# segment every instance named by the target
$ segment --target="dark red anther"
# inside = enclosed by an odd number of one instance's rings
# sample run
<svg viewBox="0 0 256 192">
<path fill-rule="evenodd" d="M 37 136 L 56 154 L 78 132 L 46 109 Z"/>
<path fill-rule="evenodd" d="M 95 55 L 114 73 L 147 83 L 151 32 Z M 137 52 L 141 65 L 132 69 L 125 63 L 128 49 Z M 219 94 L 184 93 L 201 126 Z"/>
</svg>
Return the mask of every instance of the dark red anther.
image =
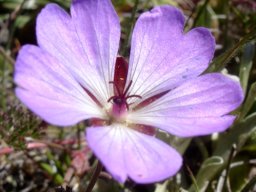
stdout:
<svg viewBox="0 0 256 192">
<path fill-rule="evenodd" d="M 125 87 L 127 78 L 128 70 L 128 62 L 123 57 L 119 56 L 120 57 L 117 57 L 115 65 L 114 78 L 113 84 L 114 88 L 114 95 L 119 95 L 123 94 Z"/>
</svg>

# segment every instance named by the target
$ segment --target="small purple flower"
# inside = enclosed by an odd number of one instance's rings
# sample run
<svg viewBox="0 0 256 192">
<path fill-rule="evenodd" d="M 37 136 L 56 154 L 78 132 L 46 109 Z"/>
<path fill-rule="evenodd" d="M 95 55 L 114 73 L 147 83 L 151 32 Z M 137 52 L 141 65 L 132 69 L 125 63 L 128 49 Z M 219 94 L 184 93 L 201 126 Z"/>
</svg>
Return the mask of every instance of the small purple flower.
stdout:
<svg viewBox="0 0 256 192">
<path fill-rule="evenodd" d="M 227 114 L 240 105 L 243 99 L 243 95 L 240 84 L 218 73 L 207 74 L 199 76 L 208 66 L 213 57 L 215 45 L 214 39 L 211 34 L 206 28 L 198 27 L 186 33 L 183 32 L 184 24 L 184 16 L 176 7 L 166 6 L 157 7 L 141 15 L 136 23 L 132 38 L 129 65 L 124 58 L 117 56 L 120 37 L 120 26 L 118 17 L 111 4 L 110 0 L 73 0 L 71 7 L 71 16 L 56 4 L 49 4 L 42 10 L 37 19 L 36 31 L 39 46 L 28 45 L 24 46 L 19 53 L 15 68 L 16 93 L 19 99 L 34 112 L 49 123 L 60 126 L 70 126 L 86 119 L 90 121 L 92 126 L 86 129 L 86 138 L 90 147 L 106 168 L 119 182 L 124 182 L 128 177 L 139 183 L 149 183 L 163 180 L 177 173 L 182 164 L 182 159 L 178 152 L 155 137 L 155 127 L 179 137 L 187 137 L 203 135 L 224 131 L 231 125 L 236 116 Z"/>
</svg>

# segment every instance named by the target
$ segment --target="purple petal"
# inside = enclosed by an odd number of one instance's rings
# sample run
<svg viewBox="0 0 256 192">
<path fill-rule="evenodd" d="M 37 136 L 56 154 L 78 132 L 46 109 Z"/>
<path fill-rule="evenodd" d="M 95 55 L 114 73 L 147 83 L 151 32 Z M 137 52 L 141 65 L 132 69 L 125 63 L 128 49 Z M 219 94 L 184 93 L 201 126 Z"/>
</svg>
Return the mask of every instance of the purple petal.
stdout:
<svg viewBox="0 0 256 192">
<path fill-rule="evenodd" d="M 59 61 L 41 49 L 35 46 L 27 45 L 22 48 L 19 53 L 15 66 L 15 73 L 14 78 L 15 82 L 18 86 L 16 90 L 17 97 L 34 112 L 48 122 L 52 124 L 63 126 L 72 125 L 84 119 L 95 117 L 103 118 L 103 114 L 99 108 L 85 92 L 79 84 Z"/>
<path fill-rule="evenodd" d="M 133 81 L 132 94 L 140 95 L 145 99 L 156 94 L 167 90 L 172 89 L 181 83 L 197 76 L 203 72 L 208 66 L 213 56 L 215 45 L 214 39 L 208 29 L 204 28 L 196 28 L 185 34 L 183 32 L 184 22 L 184 18 L 181 12 L 176 8 L 169 6 L 161 6 L 154 9 L 141 15 L 136 23 L 132 38 L 132 43 L 128 79 L 127 83 L 131 80 Z"/>
<path fill-rule="evenodd" d="M 78 37 L 83 48 L 84 52 L 88 59 L 89 63 L 97 69 L 99 75 L 104 78 L 104 82 L 106 87 L 113 87 L 109 85 L 109 81 L 113 81 L 114 77 L 114 67 L 116 59 L 119 46 L 120 36 L 121 32 L 119 19 L 112 5 L 110 0 L 73 0 L 71 7 L 72 22 L 74 23 Z M 113 95 L 107 89 L 106 99 Z"/>
<path fill-rule="evenodd" d="M 182 162 L 181 156 L 171 147 L 159 140 L 151 136 L 146 135 L 121 125 L 114 124 L 113 126 L 88 128 L 87 127 L 86 136 L 89 145 L 98 158 L 99 158 L 106 168 L 119 182 L 124 182 L 128 176 L 129 177 L 138 183 L 149 183 L 161 181 L 170 177 L 177 173 L 181 166 Z"/>
<path fill-rule="evenodd" d="M 85 1 L 73 1 L 73 7 L 72 9 L 73 19 L 61 8 L 55 4 L 49 4 L 42 10 L 37 19 L 37 29 L 36 27 L 38 42 L 39 46 L 58 59 L 72 74 L 78 81 L 104 104 L 110 96 L 108 81 L 104 78 L 103 73 L 107 73 L 107 69 L 112 67 L 115 62 L 114 58 L 116 57 L 119 41 L 120 32 L 118 33 L 120 27 L 118 22 L 114 23 L 110 22 L 119 19 L 113 15 L 103 15 L 113 11 L 111 5 L 107 6 L 109 1 L 102 1 L 104 5 L 104 10 L 110 10 L 106 13 L 99 9 L 99 15 L 97 15 L 88 12 L 84 7 L 80 9 L 75 7 L 85 3 L 89 10 L 95 9 L 97 1 Z M 102 28 L 95 29 L 93 25 L 99 25 L 98 21 L 98 17 L 104 18 L 104 25 L 100 22 Z M 114 28 L 111 30 L 105 30 L 106 28 L 110 26 Z M 78 13 L 82 17 L 80 18 L 76 18 Z M 93 18 L 93 23 L 88 21 Z M 99 62 L 99 58 L 103 61 L 104 62 Z M 100 45 L 96 42 L 100 40 Z M 82 36 L 81 34 L 87 37 L 87 39 Z M 82 29 L 79 25 L 83 27 Z M 102 29 L 106 31 L 103 32 Z"/>
<path fill-rule="evenodd" d="M 231 125 L 235 117 L 226 114 L 237 108 L 243 102 L 243 93 L 239 83 L 223 75 L 214 73 L 198 77 L 183 84 L 168 93 L 161 98 L 147 106 L 134 112 L 129 115 L 128 119 L 134 123 L 147 124 L 152 126 L 156 126 L 175 135 L 182 136 L 192 136 L 209 134 L 215 132 L 223 131 Z"/>
</svg>

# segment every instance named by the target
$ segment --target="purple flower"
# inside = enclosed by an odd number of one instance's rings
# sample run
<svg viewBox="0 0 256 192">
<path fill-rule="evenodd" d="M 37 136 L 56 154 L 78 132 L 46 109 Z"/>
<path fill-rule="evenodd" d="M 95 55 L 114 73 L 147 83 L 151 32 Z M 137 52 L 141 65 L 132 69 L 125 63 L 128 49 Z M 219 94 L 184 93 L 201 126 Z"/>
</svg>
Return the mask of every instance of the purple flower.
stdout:
<svg viewBox="0 0 256 192">
<path fill-rule="evenodd" d="M 198 136 L 226 130 L 233 123 L 235 116 L 227 114 L 240 105 L 243 99 L 243 95 L 240 85 L 232 80 L 218 73 L 207 74 L 199 76 L 208 66 L 213 57 L 215 45 L 213 37 L 207 29 L 200 27 L 184 33 L 184 16 L 176 7 L 166 6 L 157 7 L 141 15 L 136 23 L 132 38 L 129 65 L 124 58 L 117 56 L 120 37 L 120 26 L 118 17 L 109 0 L 74 0 L 71 6 L 71 16 L 56 4 L 49 4 L 42 10 L 37 19 L 36 31 L 39 46 L 25 45 L 19 53 L 15 68 L 16 93 L 19 99 L 34 112 L 49 123 L 60 126 L 70 126 L 86 119 L 90 120 L 92 126 L 86 129 L 86 138 L 90 147 L 106 168 L 119 182 L 124 182 L 128 177 L 139 183 L 148 183 L 160 181 L 174 175 L 181 167 L 182 159 L 177 151 L 155 137 L 155 127 L 177 136 L 184 137 Z"/>
</svg>

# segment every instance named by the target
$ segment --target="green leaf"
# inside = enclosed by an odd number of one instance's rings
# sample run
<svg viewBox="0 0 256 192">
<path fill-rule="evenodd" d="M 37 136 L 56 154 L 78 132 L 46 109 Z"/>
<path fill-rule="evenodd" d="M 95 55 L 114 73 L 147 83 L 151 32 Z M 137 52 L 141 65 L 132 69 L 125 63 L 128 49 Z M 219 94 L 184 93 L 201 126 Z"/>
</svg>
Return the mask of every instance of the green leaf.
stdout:
<svg viewBox="0 0 256 192">
<path fill-rule="evenodd" d="M 237 151 L 239 151 L 244 144 L 248 138 L 256 129 L 256 113 L 254 113 L 246 118 L 246 119 L 235 125 L 233 127 L 230 131 L 229 133 L 221 135 L 221 137 L 214 153 L 216 155 L 222 156 L 224 160 L 228 160 L 227 159 L 229 155 L 229 151 L 232 147 L 233 143 L 237 145 Z"/>
<path fill-rule="evenodd" d="M 189 145 L 192 139 L 190 138 L 181 138 L 168 134 L 164 132 L 159 131 L 157 134 L 157 138 L 158 138 L 163 141 L 170 144 L 170 146 L 171 146 L 177 150 L 180 154 L 184 154 L 184 153 Z"/>
<path fill-rule="evenodd" d="M 13 11 L 16 7 L 17 8 L 18 5 L 22 3 L 22 0 L 9 0 L 7 1 L 3 1 L 2 3 L 2 7 L 8 9 L 12 9 Z"/>
<path fill-rule="evenodd" d="M 62 176 L 57 172 L 56 171 L 50 164 L 44 163 L 40 163 L 41 168 L 45 171 L 51 176 L 56 184 L 62 184 L 64 180 Z"/>
<path fill-rule="evenodd" d="M 251 189 L 255 186 L 256 182 L 256 176 L 252 178 L 248 183 L 242 190 L 241 192 L 247 192 L 251 190 L 249 189 Z"/>
<path fill-rule="evenodd" d="M 175 6 L 177 6 L 177 2 L 174 0 L 150 0 L 153 2 L 154 6 L 166 5 L 167 4 Z"/>
<path fill-rule="evenodd" d="M 230 174 L 228 175 L 231 186 L 230 186 L 232 191 L 241 191 L 245 186 L 248 182 L 248 176 L 250 173 L 251 167 L 249 163 L 249 157 L 247 156 L 242 156 L 242 160 L 241 157 L 237 157 L 239 158 L 237 162 L 237 160 L 233 163 L 231 164 L 230 169 Z"/>
<path fill-rule="evenodd" d="M 246 91 L 250 73 L 252 67 L 254 54 L 255 54 L 255 44 L 253 43 L 247 43 L 244 48 L 240 64 L 240 68 L 239 75 L 241 84 L 244 91 L 245 93 Z"/>
<path fill-rule="evenodd" d="M 192 139 L 190 138 L 181 138 L 175 137 L 175 138 L 170 140 L 170 142 L 171 140 L 170 145 L 176 149 L 177 149 L 180 154 L 184 154 L 184 153 L 188 147 Z"/>
<path fill-rule="evenodd" d="M 249 91 L 248 95 L 243 106 L 242 107 L 241 111 L 240 118 L 241 119 L 246 116 L 252 107 L 254 103 L 256 100 L 256 82 L 252 84 Z"/>
<path fill-rule="evenodd" d="M 254 113 L 246 118 L 246 119 L 238 123 L 232 127 L 228 133 L 225 133 L 221 135 L 216 148 L 213 154 L 214 156 L 209 158 L 205 160 L 198 173 L 196 177 L 197 184 L 200 192 L 204 192 L 206 188 L 209 183 L 226 165 L 228 161 L 229 155 L 233 144 L 236 144 L 237 148 L 237 151 L 239 151 L 249 137 L 252 133 L 252 132 L 256 131 L 256 113 Z M 191 186 L 190 191 L 193 191 L 193 188 Z"/>
<path fill-rule="evenodd" d="M 55 173 L 55 172 L 51 165 L 50 165 L 46 163 L 40 163 L 40 165 L 44 171 L 45 170 L 49 175 L 54 175 Z"/>
<path fill-rule="evenodd" d="M 57 184 L 62 184 L 64 180 L 64 179 L 60 174 L 56 174 L 55 176 L 54 174 L 54 182 Z"/>
<path fill-rule="evenodd" d="M 211 72 L 216 72 L 221 71 L 232 58 L 234 58 L 245 45 L 246 44 L 255 40 L 256 36 L 256 28 L 254 28 L 251 32 L 246 35 L 237 43 L 231 48 L 213 60 L 212 64 L 209 67 L 206 71 L 206 73 Z"/>
<path fill-rule="evenodd" d="M 31 19 L 31 17 L 29 16 L 24 15 L 17 17 L 17 18 L 15 22 L 15 26 L 18 28 L 23 28 Z"/>
<path fill-rule="evenodd" d="M 198 191 L 202 192 L 206 190 L 210 181 L 212 177 L 211 178 L 212 173 L 219 169 L 220 168 L 224 165 L 224 161 L 222 157 L 218 156 L 213 156 L 205 160 L 201 167 L 201 168 L 198 173 L 196 177 L 197 185 L 197 187 Z M 194 191 L 194 187 L 192 185 L 189 191 Z"/>
<path fill-rule="evenodd" d="M 212 16 L 215 14 L 213 10 L 208 5 L 210 0 L 205 0 L 203 4 L 200 6 L 199 4 L 196 16 L 193 22 L 193 24 L 192 28 L 197 27 L 195 26 L 200 26 L 211 27 L 212 20 Z"/>
</svg>

